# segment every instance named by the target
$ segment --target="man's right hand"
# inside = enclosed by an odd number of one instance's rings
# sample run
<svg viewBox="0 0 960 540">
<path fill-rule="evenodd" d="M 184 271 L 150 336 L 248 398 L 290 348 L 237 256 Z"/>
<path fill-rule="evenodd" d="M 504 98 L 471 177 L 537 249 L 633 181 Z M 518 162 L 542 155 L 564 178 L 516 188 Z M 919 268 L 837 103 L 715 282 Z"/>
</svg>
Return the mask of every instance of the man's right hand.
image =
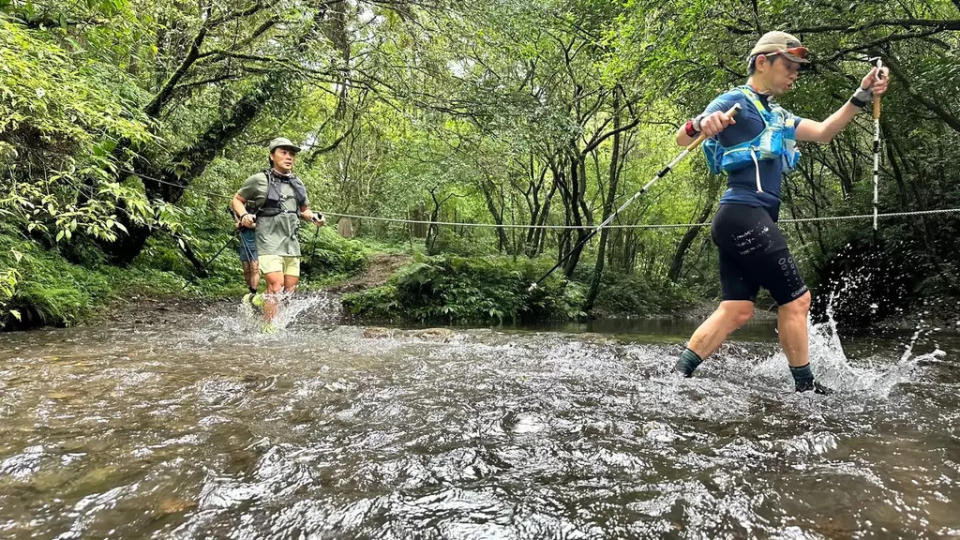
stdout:
<svg viewBox="0 0 960 540">
<path fill-rule="evenodd" d="M 254 214 L 248 213 L 241 217 L 240 222 L 240 226 L 251 229 L 255 227 L 255 220 L 256 218 Z"/>
<path fill-rule="evenodd" d="M 708 138 L 715 136 L 725 129 L 730 125 L 737 124 L 732 116 L 728 117 L 724 111 L 716 111 L 705 117 L 701 118 L 699 127 L 701 132 Z"/>
</svg>

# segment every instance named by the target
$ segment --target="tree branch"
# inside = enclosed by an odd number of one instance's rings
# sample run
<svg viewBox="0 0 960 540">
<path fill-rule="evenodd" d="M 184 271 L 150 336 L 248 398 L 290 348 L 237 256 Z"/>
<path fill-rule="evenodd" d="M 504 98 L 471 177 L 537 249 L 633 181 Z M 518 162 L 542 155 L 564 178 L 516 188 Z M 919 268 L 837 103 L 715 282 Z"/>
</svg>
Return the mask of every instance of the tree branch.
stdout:
<svg viewBox="0 0 960 540">
<path fill-rule="evenodd" d="M 185 75 L 187 71 L 199 57 L 199 50 L 206 36 L 208 29 L 206 25 L 203 25 L 194 38 L 187 55 L 173 74 L 168 79 L 160 90 L 151 101 L 144 109 L 144 113 L 152 118 L 156 118 L 161 110 L 171 97 L 176 86 Z"/>
<path fill-rule="evenodd" d="M 939 118 L 956 131 L 960 132 L 960 118 L 943 108 L 936 102 L 917 92 L 911 86 L 908 77 L 904 74 L 898 61 L 893 55 L 888 53 L 885 58 L 885 65 L 891 70 L 898 80 L 912 97 L 931 111 Z"/>
<path fill-rule="evenodd" d="M 899 41 L 923 38 L 938 33 L 943 30 L 936 29 L 912 34 L 895 34 L 864 44 L 857 46 L 839 50 L 832 55 L 821 60 L 817 60 L 818 63 L 830 63 L 842 57 L 848 53 L 879 48 L 880 46 Z"/>
<path fill-rule="evenodd" d="M 791 28 L 790 33 L 800 34 L 819 33 L 841 31 L 850 33 L 857 32 L 872 28 L 890 26 L 907 28 L 920 26 L 921 27 L 933 27 L 941 30 L 960 30 L 960 19 L 954 20 L 901 19 L 881 19 L 858 25 L 845 24 L 827 25 L 811 27 Z"/>
</svg>

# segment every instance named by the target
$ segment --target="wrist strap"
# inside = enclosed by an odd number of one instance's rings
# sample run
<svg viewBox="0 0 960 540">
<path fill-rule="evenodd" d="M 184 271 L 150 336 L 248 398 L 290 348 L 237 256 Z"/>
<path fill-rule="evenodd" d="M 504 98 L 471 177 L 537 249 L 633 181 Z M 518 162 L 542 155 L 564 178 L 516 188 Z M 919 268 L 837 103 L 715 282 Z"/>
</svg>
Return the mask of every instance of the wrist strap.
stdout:
<svg viewBox="0 0 960 540">
<path fill-rule="evenodd" d="M 858 87 L 849 100 L 851 104 L 859 108 L 862 108 L 868 104 L 872 99 L 872 91 L 867 89 L 863 89 L 862 87 Z"/>
</svg>

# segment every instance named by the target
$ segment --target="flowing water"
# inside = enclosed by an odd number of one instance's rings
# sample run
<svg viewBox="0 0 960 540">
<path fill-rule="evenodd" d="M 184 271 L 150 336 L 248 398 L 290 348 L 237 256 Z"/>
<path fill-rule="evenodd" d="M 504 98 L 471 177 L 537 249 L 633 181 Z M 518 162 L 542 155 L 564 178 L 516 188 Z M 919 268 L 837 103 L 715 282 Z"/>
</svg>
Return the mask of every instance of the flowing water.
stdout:
<svg viewBox="0 0 960 540">
<path fill-rule="evenodd" d="M 960 340 L 929 328 L 897 338 L 839 342 L 829 325 L 817 328 L 811 344 L 814 372 L 838 391 L 834 396 L 796 394 L 770 324 L 757 324 L 740 333 L 690 379 L 677 379 L 669 370 L 691 328 L 634 323 L 607 334 L 575 328 L 526 330 L 515 329 L 385 330 L 338 324 L 330 301 L 304 296 L 295 302 L 282 332 L 263 336 L 248 317 L 220 305 L 199 314 L 167 314 L 164 322 L 131 321 L 95 328 L 57 329 L 0 335 L 0 538 L 553 538 L 676 537 L 681 538 L 960 537 Z"/>
</svg>

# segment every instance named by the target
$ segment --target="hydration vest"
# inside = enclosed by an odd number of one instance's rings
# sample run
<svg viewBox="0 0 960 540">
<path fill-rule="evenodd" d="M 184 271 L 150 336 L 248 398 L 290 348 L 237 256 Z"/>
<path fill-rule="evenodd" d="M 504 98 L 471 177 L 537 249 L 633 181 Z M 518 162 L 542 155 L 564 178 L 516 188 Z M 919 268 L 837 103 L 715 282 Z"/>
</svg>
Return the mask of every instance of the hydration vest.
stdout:
<svg viewBox="0 0 960 540">
<path fill-rule="evenodd" d="M 702 146 L 711 172 L 718 175 L 721 171 L 731 172 L 744 168 L 752 163 L 756 169 L 756 187 L 758 192 L 763 192 L 761 184 L 758 161 L 778 158 L 782 160 L 783 171 L 788 172 L 794 170 L 801 154 L 796 148 L 796 119 L 778 105 L 772 104 L 768 110 L 756 93 L 747 85 L 736 88 L 744 94 L 757 110 L 764 124 L 763 130 L 753 139 L 728 147 L 722 147 L 715 138 L 705 140 Z"/>
<path fill-rule="evenodd" d="M 274 174 L 272 169 L 267 169 L 262 173 L 267 177 L 268 189 L 266 200 L 256 212 L 256 217 L 272 217 L 284 213 L 298 213 L 300 208 L 304 207 L 307 199 L 305 186 L 301 180 L 294 175 L 290 175 L 281 179 Z M 281 187 L 284 182 L 288 182 L 294 190 L 294 194 L 297 204 L 297 210 L 292 212 L 283 210 L 281 203 L 282 198 Z"/>
</svg>

